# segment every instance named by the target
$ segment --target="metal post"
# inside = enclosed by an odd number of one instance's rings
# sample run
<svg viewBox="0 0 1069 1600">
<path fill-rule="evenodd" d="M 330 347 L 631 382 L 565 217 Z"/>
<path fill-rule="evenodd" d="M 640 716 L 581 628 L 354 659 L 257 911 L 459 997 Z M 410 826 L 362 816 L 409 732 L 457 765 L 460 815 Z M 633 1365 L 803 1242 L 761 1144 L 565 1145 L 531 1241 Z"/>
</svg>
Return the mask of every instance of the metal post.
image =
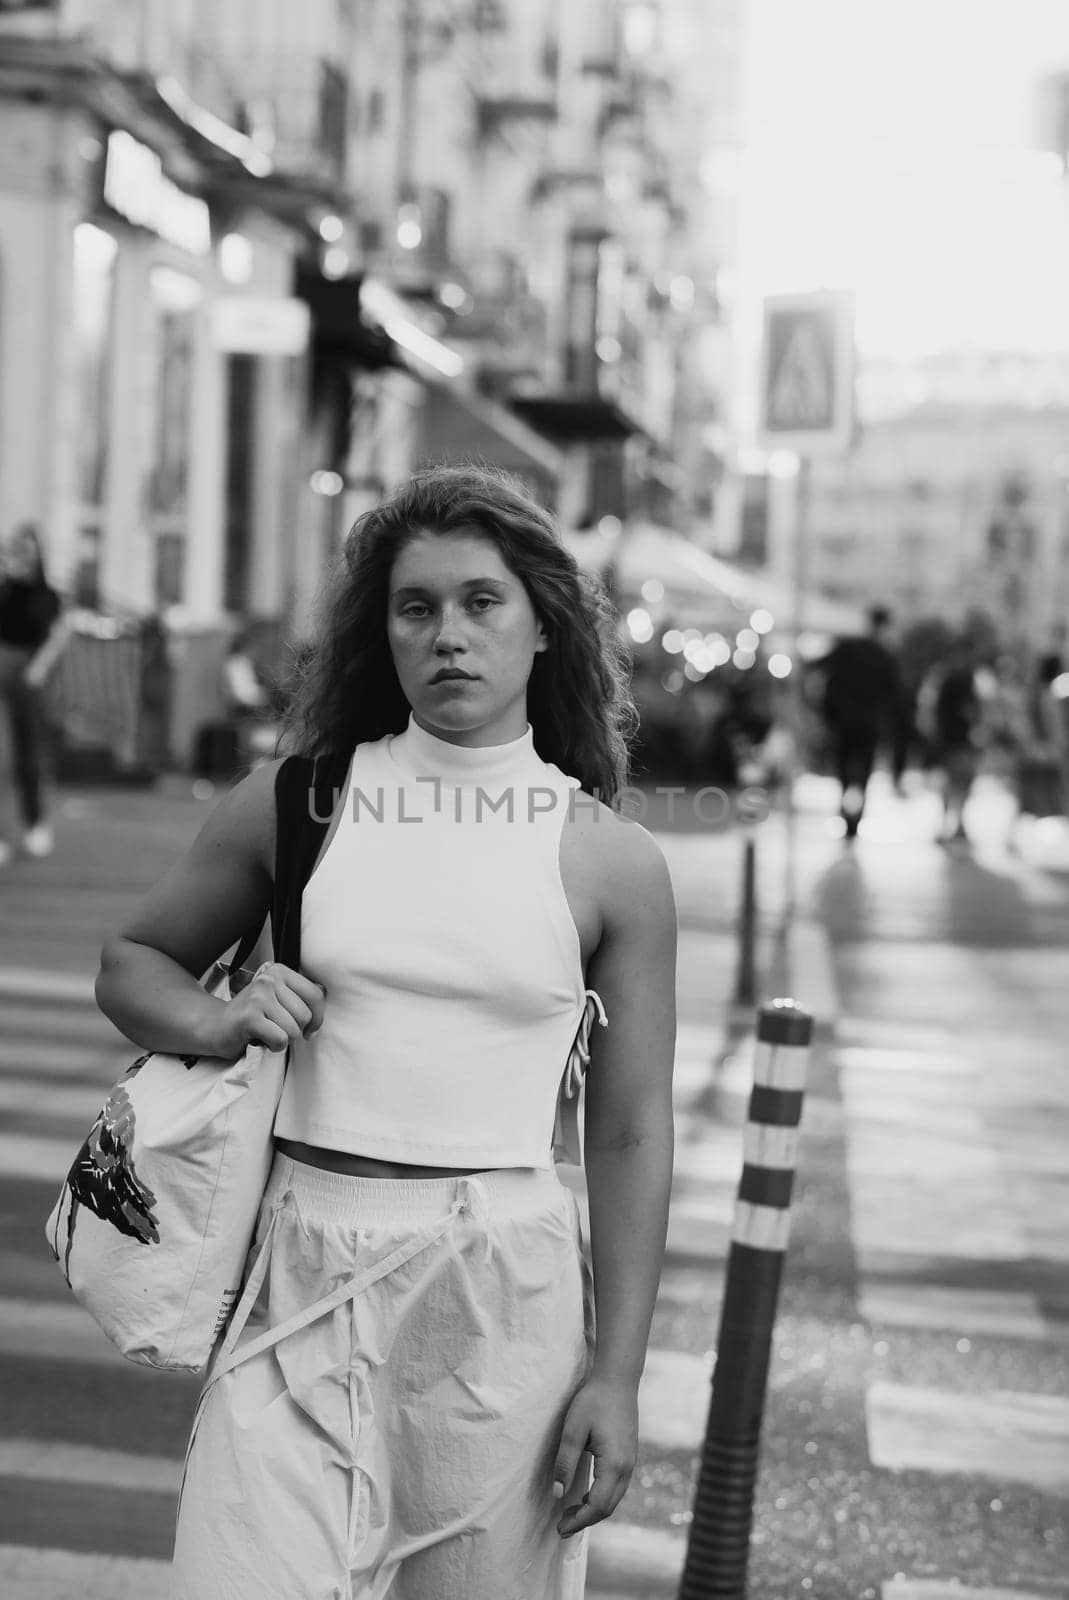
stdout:
<svg viewBox="0 0 1069 1600">
<path fill-rule="evenodd" d="M 792 1000 L 781 998 L 759 1008 L 754 1074 L 722 1308 L 709 1412 L 679 1600 L 744 1600 L 760 1436 L 780 1278 L 788 1235 L 791 1196 L 813 1018 Z"/>
<path fill-rule="evenodd" d="M 755 832 L 752 825 L 746 825 L 744 832 L 743 867 L 741 893 L 738 921 L 738 964 L 734 1000 L 736 1006 L 753 1006 L 756 1001 L 756 944 L 757 922 L 755 852 Z"/>
<path fill-rule="evenodd" d="M 787 788 L 783 923 L 788 926 L 794 915 L 797 895 L 797 847 L 798 819 L 795 790 L 799 777 L 805 769 L 803 755 L 807 720 L 805 675 L 801 647 L 805 626 L 811 480 L 811 464 L 806 456 L 799 457 L 795 492 L 791 635 L 792 643 L 791 715 L 793 746 Z"/>
</svg>

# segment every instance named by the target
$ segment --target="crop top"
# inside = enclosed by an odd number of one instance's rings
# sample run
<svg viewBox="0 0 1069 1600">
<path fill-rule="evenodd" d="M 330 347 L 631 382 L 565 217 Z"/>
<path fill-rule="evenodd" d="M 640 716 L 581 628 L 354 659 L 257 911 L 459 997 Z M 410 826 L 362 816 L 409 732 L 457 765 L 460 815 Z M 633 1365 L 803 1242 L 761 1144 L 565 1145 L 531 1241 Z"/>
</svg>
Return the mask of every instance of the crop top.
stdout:
<svg viewBox="0 0 1069 1600">
<path fill-rule="evenodd" d="M 279 1137 L 389 1161 L 448 1167 L 548 1167 L 554 1159 L 579 1160 L 574 1130 L 562 1136 L 562 1096 L 573 1095 L 585 1063 L 594 996 L 585 991 L 578 932 L 564 891 L 559 860 L 563 824 L 580 784 L 536 755 L 531 729 L 509 744 L 480 748 L 460 747 L 430 735 L 411 718 L 404 733 L 357 746 L 337 826 L 303 893 L 301 916 L 301 970 L 325 989 L 324 1022 L 312 1038 L 293 1041 L 275 1132 Z"/>
</svg>

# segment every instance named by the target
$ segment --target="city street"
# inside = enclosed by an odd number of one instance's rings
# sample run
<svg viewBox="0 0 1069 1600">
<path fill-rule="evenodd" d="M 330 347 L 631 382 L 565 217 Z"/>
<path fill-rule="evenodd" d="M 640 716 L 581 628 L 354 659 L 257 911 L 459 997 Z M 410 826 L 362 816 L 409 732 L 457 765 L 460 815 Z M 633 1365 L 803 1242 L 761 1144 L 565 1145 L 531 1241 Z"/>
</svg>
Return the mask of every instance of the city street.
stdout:
<svg viewBox="0 0 1069 1600">
<path fill-rule="evenodd" d="M 797 916 L 784 934 L 788 831 L 778 815 L 757 829 L 760 968 L 779 993 L 786 983 L 817 1018 L 790 1245 L 775 1336 L 750 1571 L 752 1600 L 803 1594 L 834 1600 L 1020 1600 L 1069 1596 L 1069 1068 L 1064 1051 L 1069 995 L 1060 976 L 1069 944 L 1069 847 L 1061 824 L 1037 825 L 1014 857 L 1003 846 L 1007 804 L 996 786 L 980 786 L 970 817 L 974 852 L 951 854 L 932 843 L 939 806 L 920 781 L 900 800 L 877 777 L 871 808 L 852 851 L 838 837 L 830 786 L 815 777 L 800 784 L 792 863 Z M 54 857 L 11 865 L 0 879 L 0 1176 L 3 1197 L 0 1283 L 0 1590 L 8 1600 L 150 1600 L 165 1593 L 175 1492 L 197 1380 L 148 1372 L 121 1360 L 71 1300 L 42 1237 L 55 1189 L 106 1088 L 132 1052 L 94 1010 L 91 991 L 98 941 L 193 834 L 209 805 L 174 778 L 157 793 L 91 790 L 62 796 Z M 740 839 L 652 796 L 649 813 L 672 863 L 681 916 L 678 1156 L 669 1248 L 642 1395 L 640 1467 L 617 1517 L 595 1531 L 588 1588 L 592 1600 L 676 1594 L 704 1417 L 749 1085 L 748 1015 L 733 1007 Z"/>
<path fill-rule="evenodd" d="M 72 1297 L 44 1235 L 58 1192 L 112 1088 L 140 1053 L 95 1007 L 100 948 L 192 842 L 228 783 L 289 729 L 307 749 L 364 748 L 413 711 L 410 742 L 380 753 L 391 781 L 468 786 L 497 771 L 524 775 L 532 823 L 562 772 L 604 794 L 633 715 L 637 774 L 620 807 L 663 843 L 680 912 L 674 1158 L 668 1244 L 639 1395 L 639 1459 L 625 1499 L 589 1537 L 587 1600 L 677 1600 L 688 1556 L 717 1542 L 693 1517 L 703 1451 L 728 1463 L 720 1549 L 747 1534 L 753 1382 L 769 1363 L 748 1556 L 746 1600 L 1069 1600 L 1069 38 L 1065 0 L 596 0 L 324 0 L 0 0 L 0 1600 L 166 1600 L 182 1463 L 202 1380 L 126 1362 Z M 363 1152 L 537 1161 L 514 1088 L 570 1045 L 575 946 L 534 847 L 465 830 L 445 853 L 360 838 L 322 914 L 323 1081 L 295 1090 L 292 1128 L 341 1144 L 349 1090 L 329 1081 L 352 1033 L 393 1039 L 377 1085 L 358 1072 Z M 584 837 L 574 920 L 621 1037 L 656 1028 L 670 975 L 651 952 L 671 918 L 638 850 Z M 790 998 L 814 1018 L 804 1088 L 762 1081 L 800 1062 L 757 1047 L 761 1003 Z M 784 1239 L 776 1303 L 737 1317 L 734 1236 Z M 605 1099 L 614 1136 L 641 1117 L 643 1044 Z M 750 1424 L 704 1436 L 724 1305 L 717 1400 L 730 1389 Z M 382 1546 L 389 1593 L 419 1583 L 391 1524 Z M 657 1174 L 636 1158 L 626 1180 L 631 1213 L 649 1217 Z M 122 1167 L 139 1211 L 157 1185 L 137 1151 Z M 364 1550 L 362 1485 L 345 1478 L 351 1540 Z M 686 1584 L 739 1600 L 737 1573 L 698 1573 Z M 489 1600 L 546 1600 L 525 1570 Z M 599 1370 L 635 1357 L 602 1326 Z M 590 1240 L 584 1171 L 562 1167 Z M 85 1196 L 103 1212 L 118 1190 L 108 1178 Z"/>
</svg>

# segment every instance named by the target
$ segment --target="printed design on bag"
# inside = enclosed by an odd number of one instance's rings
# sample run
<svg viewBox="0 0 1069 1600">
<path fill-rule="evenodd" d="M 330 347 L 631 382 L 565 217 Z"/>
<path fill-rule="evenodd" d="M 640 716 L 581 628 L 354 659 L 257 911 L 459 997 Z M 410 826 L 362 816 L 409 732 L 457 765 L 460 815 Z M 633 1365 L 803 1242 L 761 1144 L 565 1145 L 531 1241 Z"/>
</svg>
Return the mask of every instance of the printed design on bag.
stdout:
<svg viewBox="0 0 1069 1600">
<path fill-rule="evenodd" d="M 71 1204 L 68 1215 L 64 1272 L 70 1284 L 69 1264 L 79 1206 L 85 1206 L 123 1234 L 145 1244 L 158 1244 L 160 1236 L 154 1209 L 158 1201 L 149 1187 L 137 1176 L 132 1157 L 135 1122 L 134 1108 L 124 1086 L 151 1057 L 151 1052 L 135 1061 L 112 1091 L 70 1169 L 66 1182 Z"/>
</svg>

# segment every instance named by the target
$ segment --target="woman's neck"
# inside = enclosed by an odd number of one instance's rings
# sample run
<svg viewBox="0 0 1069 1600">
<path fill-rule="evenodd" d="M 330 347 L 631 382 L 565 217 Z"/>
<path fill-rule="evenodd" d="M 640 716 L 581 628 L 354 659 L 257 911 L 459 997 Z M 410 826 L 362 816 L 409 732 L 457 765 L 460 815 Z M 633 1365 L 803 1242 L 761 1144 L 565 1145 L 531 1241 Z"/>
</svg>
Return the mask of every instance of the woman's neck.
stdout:
<svg viewBox="0 0 1069 1600">
<path fill-rule="evenodd" d="M 405 732 L 391 739 L 391 756 L 411 775 L 433 777 L 453 786 L 501 785 L 528 775 L 539 762 L 533 745 L 533 734 L 529 725 L 519 737 L 500 743 L 474 746 L 456 744 L 425 729 L 411 715 Z"/>
</svg>

